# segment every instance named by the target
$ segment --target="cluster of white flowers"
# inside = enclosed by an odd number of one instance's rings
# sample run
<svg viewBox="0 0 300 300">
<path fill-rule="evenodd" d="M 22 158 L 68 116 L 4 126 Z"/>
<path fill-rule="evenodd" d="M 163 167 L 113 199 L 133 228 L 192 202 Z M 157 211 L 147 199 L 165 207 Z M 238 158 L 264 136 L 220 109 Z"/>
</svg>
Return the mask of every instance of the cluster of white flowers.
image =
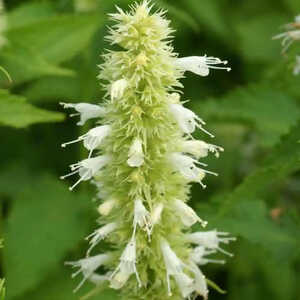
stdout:
<svg viewBox="0 0 300 300">
<path fill-rule="evenodd" d="M 207 222 L 201 219 L 192 208 L 187 205 L 185 199 L 173 199 L 172 204 L 162 203 L 155 203 L 150 207 L 142 197 L 136 197 L 133 204 L 132 219 L 130 226 L 130 236 L 124 249 L 121 250 L 117 265 L 113 272 L 108 271 L 104 276 L 95 273 L 100 266 L 106 267 L 115 257 L 114 253 L 100 254 L 96 256 L 90 256 L 91 252 L 98 243 L 118 230 L 122 224 L 111 221 L 96 230 L 87 238 L 90 244 L 86 258 L 77 261 L 67 263 L 80 269 L 74 274 L 83 273 L 83 279 L 77 289 L 87 280 L 98 284 L 106 280 L 110 282 L 110 287 L 116 289 L 122 288 L 133 274 L 135 276 L 139 287 L 147 284 L 142 282 L 136 264 L 138 255 L 137 250 L 139 241 L 137 234 L 145 235 L 150 243 L 153 236 L 154 227 L 161 223 L 164 210 L 167 204 L 182 223 L 181 227 L 190 227 L 198 222 L 205 228 Z M 236 239 L 231 237 L 226 233 L 214 230 L 205 232 L 186 233 L 184 242 L 196 245 L 187 261 L 179 258 L 176 253 L 176 249 L 167 236 L 158 238 L 161 253 L 165 266 L 168 294 L 172 296 L 172 284 L 169 278 L 172 276 L 183 298 L 189 298 L 198 293 L 206 299 L 208 292 L 206 280 L 198 266 L 212 262 L 217 263 L 224 263 L 224 261 L 211 259 L 205 257 L 218 251 L 232 255 L 220 247 L 220 243 L 226 244 Z M 217 158 L 224 148 L 201 141 L 197 141 L 191 135 L 197 128 L 212 137 L 214 136 L 204 128 L 205 122 L 193 112 L 183 106 L 178 93 L 171 93 L 167 98 L 167 110 L 173 119 L 174 131 L 179 132 L 180 137 L 176 152 L 167 152 L 163 158 L 172 170 L 172 173 L 182 177 L 184 183 L 197 182 L 205 189 L 206 185 L 202 182 L 206 174 L 218 175 L 203 168 L 207 165 L 197 160 L 207 156 L 211 151 Z M 71 165 L 71 173 L 61 177 L 63 179 L 72 175 L 79 174 L 79 179 L 69 190 L 73 190 L 80 182 L 95 178 L 95 183 L 99 189 L 103 188 L 100 174 L 113 162 L 112 153 L 107 153 L 102 148 L 105 142 L 114 132 L 113 125 L 103 124 L 92 129 L 73 141 L 62 144 L 62 147 L 78 142 L 83 142 L 84 147 L 89 151 L 88 158 L 82 161 Z M 230 71 L 229 67 L 219 67 L 218 64 L 227 64 L 227 62 L 214 57 L 206 56 L 175 58 L 173 68 L 180 74 L 189 71 L 202 76 L 208 76 L 211 69 L 223 69 Z M 149 159 L 143 135 L 138 134 L 131 140 L 127 156 L 122 163 L 128 168 L 139 168 L 147 164 Z M 83 103 L 72 104 L 60 103 L 66 108 L 74 108 L 77 113 L 70 116 L 78 115 L 81 119 L 77 124 L 83 126 L 88 119 L 105 117 L 108 109 L 98 105 Z M 115 105 L 125 97 L 128 89 L 134 89 L 126 78 L 122 78 L 109 83 L 108 90 L 111 104 Z M 105 200 L 98 208 L 99 213 L 107 218 L 115 207 L 119 205 L 118 199 L 106 197 L 105 190 L 100 196 L 105 195 Z M 136 13 L 137 17 L 149 14 L 148 2 L 144 1 Z M 91 156 L 97 151 L 101 152 L 94 157 Z M 140 57 L 139 61 L 147 61 Z M 124 13 L 119 9 L 120 15 Z"/>
<path fill-rule="evenodd" d="M 283 45 L 282 53 L 285 53 L 292 44 L 297 41 L 299 42 L 300 40 L 300 15 L 298 15 L 297 17 L 296 15 L 294 22 L 285 25 L 286 31 L 277 35 L 274 36 L 273 39 L 282 39 L 282 47 Z M 295 64 L 293 70 L 293 74 L 297 76 L 300 72 L 300 57 L 298 54 L 295 59 Z"/>
</svg>

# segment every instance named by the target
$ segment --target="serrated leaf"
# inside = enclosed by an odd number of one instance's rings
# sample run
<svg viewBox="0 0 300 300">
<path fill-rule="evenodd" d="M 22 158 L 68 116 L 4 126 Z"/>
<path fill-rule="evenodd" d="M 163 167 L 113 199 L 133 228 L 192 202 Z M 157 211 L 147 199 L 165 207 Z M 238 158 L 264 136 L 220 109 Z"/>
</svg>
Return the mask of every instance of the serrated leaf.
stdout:
<svg viewBox="0 0 300 300">
<path fill-rule="evenodd" d="M 278 259 L 283 260 L 293 259 L 298 254 L 296 250 L 298 249 L 300 243 L 299 239 L 295 236 L 294 231 L 285 226 L 280 226 L 271 220 L 265 203 L 260 200 L 263 195 L 268 192 L 269 188 L 276 185 L 284 178 L 290 174 L 300 169 L 300 149 L 299 145 L 300 135 L 300 123 L 294 127 L 290 133 L 283 138 L 281 142 L 259 168 L 246 178 L 242 184 L 236 188 L 234 192 L 230 194 L 222 200 L 222 204 L 212 223 L 217 224 L 223 229 L 242 236 L 252 242 L 261 244 Z"/>
<path fill-rule="evenodd" d="M 199 115 L 205 119 L 215 119 L 221 121 L 235 121 L 250 125 L 261 137 L 260 141 L 262 145 L 270 147 L 279 141 L 280 136 L 287 133 L 292 125 L 294 125 L 300 117 L 300 110 L 295 100 L 288 95 L 267 84 L 260 84 L 236 89 L 225 96 L 221 99 L 209 99 L 200 105 L 196 104 L 193 105 L 194 110 L 199 112 Z"/>
<path fill-rule="evenodd" d="M 64 120 L 64 114 L 56 112 L 52 112 L 42 109 L 36 107 L 26 102 L 26 99 L 20 96 L 10 94 L 4 90 L 0 90 L 0 124 L 17 128 L 23 128 L 35 123 L 56 122 Z"/>
<path fill-rule="evenodd" d="M 101 26 L 101 18 L 97 15 L 62 15 L 58 16 L 52 16 L 41 20 L 32 24 L 10 30 L 7 33 L 8 40 L 14 42 L 21 42 L 25 45 L 29 45 L 38 53 L 49 62 L 56 64 L 69 60 L 86 47 L 95 31 Z"/>
<path fill-rule="evenodd" d="M 27 178 L 27 184 L 22 185 L 21 190 L 16 190 L 13 195 L 13 201 L 11 211 L 5 226 L 5 234 L 6 246 L 4 249 L 4 254 L 8 293 L 7 298 L 9 300 L 21 295 L 25 292 L 38 287 L 38 284 L 44 280 L 48 273 L 56 269 L 58 264 L 63 264 L 63 258 L 67 251 L 73 248 L 85 235 L 90 222 L 87 214 L 90 207 L 86 193 L 72 193 L 68 190 L 67 186 L 54 177 L 49 175 L 38 175 L 32 178 Z M 58 280 L 57 284 L 61 284 Z"/>
</svg>

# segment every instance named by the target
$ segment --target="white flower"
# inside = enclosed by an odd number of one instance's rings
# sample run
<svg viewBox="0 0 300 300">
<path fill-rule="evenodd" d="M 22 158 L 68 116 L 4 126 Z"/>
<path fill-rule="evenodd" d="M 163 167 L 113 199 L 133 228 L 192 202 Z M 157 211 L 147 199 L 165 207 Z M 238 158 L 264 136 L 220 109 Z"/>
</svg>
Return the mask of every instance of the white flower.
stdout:
<svg viewBox="0 0 300 300">
<path fill-rule="evenodd" d="M 89 243 L 91 245 L 87 252 L 87 256 L 89 256 L 89 255 L 92 250 L 100 241 L 104 239 L 118 227 L 117 223 L 109 223 L 96 230 L 90 235 L 85 239 L 91 239 Z"/>
<path fill-rule="evenodd" d="M 300 74 L 300 56 L 296 56 L 296 63 L 294 67 L 293 73 L 296 77 L 296 75 Z"/>
<path fill-rule="evenodd" d="M 104 282 L 109 280 L 109 277 L 106 275 L 100 275 L 96 273 L 94 273 L 89 277 L 89 281 L 96 285 L 99 285 L 103 283 Z"/>
<path fill-rule="evenodd" d="M 161 216 L 164 206 L 162 203 L 160 203 L 156 205 L 153 209 L 151 213 L 151 220 L 152 226 L 153 226 L 158 223 L 160 222 Z"/>
<path fill-rule="evenodd" d="M 77 139 L 73 141 L 68 142 L 61 145 L 62 147 L 66 147 L 67 145 L 82 141 L 83 141 L 84 145 L 86 149 L 90 150 L 90 152 L 89 157 L 90 157 L 94 149 L 95 149 L 100 146 L 100 145 L 104 139 L 105 138 L 110 134 L 111 130 L 111 126 L 109 125 L 105 125 L 101 126 L 98 126 L 90 130 L 85 134 L 81 136 Z"/>
<path fill-rule="evenodd" d="M 178 125 L 183 132 L 187 134 L 190 134 L 194 132 L 197 127 L 207 134 L 212 137 L 215 137 L 201 126 L 206 124 L 205 123 L 205 122 L 196 115 L 195 113 L 179 104 L 172 103 L 170 104 L 169 105 L 169 109 L 174 118 L 178 124 Z"/>
<path fill-rule="evenodd" d="M 83 279 L 74 291 L 76 291 L 83 285 L 86 280 L 90 278 L 99 267 L 109 262 L 112 258 L 110 254 L 101 254 L 99 255 L 82 259 L 75 262 L 67 262 L 64 264 L 69 265 L 70 265 L 74 267 L 78 267 L 79 269 L 78 271 L 72 274 L 73 278 L 82 272 L 82 273 L 84 277 Z"/>
<path fill-rule="evenodd" d="M 174 204 L 173 203 L 176 213 L 176 214 L 180 216 L 181 220 L 185 226 L 189 227 L 198 222 L 204 227 L 207 225 L 207 222 L 198 217 L 194 210 L 181 200 L 175 199 Z"/>
<path fill-rule="evenodd" d="M 216 253 L 216 250 L 212 250 L 208 249 L 203 246 L 198 246 L 194 248 L 191 253 L 191 260 L 197 264 L 200 265 L 204 265 L 208 263 L 215 263 L 224 264 L 225 262 L 225 260 L 223 260 L 209 259 L 204 256 Z"/>
<path fill-rule="evenodd" d="M 111 92 L 110 90 L 111 96 L 111 100 L 114 101 L 116 99 L 120 99 L 123 95 L 128 85 L 128 83 L 126 79 L 122 79 L 115 81 L 111 86 Z"/>
<path fill-rule="evenodd" d="M 201 271 L 197 266 L 197 265 L 192 262 L 190 263 L 190 267 L 195 276 L 195 280 L 194 287 L 196 293 L 197 293 L 205 299 L 203 300 L 206 300 L 208 296 L 208 290 L 206 281 L 205 277 Z"/>
<path fill-rule="evenodd" d="M 137 225 L 138 225 L 147 232 L 148 238 L 150 239 L 152 229 L 152 225 L 150 216 L 149 212 L 148 212 L 140 199 L 136 199 L 138 200 L 135 200 L 134 211 L 133 228 L 134 226 L 133 235 L 134 236 L 135 236 Z"/>
<path fill-rule="evenodd" d="M 80 121 L 76 124 L 79 125 L 84 125 L 86 121 L 90 119 L 95 118 L 101 117 L 105 115 L 105 110 L 102 106 L 86 103 L 79 103 L 75 104 L 69 103 L 65 103 L 61 102 L 60 104 L 65 108 L 74 108 L 78 113 L 70 115 L 71 117 L 79 115 L 80 117 Z"/>
<path fill-rule="evenodd" d="M 130 167 L 140 167 L 144 162 L 144 155 L 142 147 L 142 141 L 138 138 L 136 138 L 132 144 L 129 151 L 127 163 Z"/>
<path fill-rule="evenodd" d="M 294 30 L 289 30 L 280 34 L 277 35 L 272 38 L 275 39 L 282 39 L 282 41 L 281 43 L 283 47 L 282 52 L 285 53 L 295 40 L 300 40 L 300 30 L 296 30 L 298 29 Z"/>
<path fill-rule="evenodd" d="M 222 64 L 226 65 L 228 63 L 227 61 L 223 61 L 218 58 L 212 57 L 207 57 L 207 55 L 203 55 L 205 56 L 195 56 L 179 58 L 176 61 L 176 65 L 181 69 L 184 71 L 189 71 L 201 76 L 208 76 L 209 74 L 210 69 L 224 69 L 228 71 L 232 69 L 228 67 L 224 67 L 216 66 Z"/>
<path fill-rule="evenodd" d="M 142 285 L 136 267 L 136 242 L 134 238 L 133 237 L 127 245 L 120 258 L 120 263 L 116 269 L 111 276 L 111 287 L 115 289 L 118 289 L 122 287 L 126 282 L 130 276 L 131 274 L 135 273 L 138 283 L 141 288 Z"/>
<path fill-rule="evenodd" d="M 181 147 L 181 151 L 187 153 L 188 153 L 196 157 L 197 159 L 205 157 L 209 154 L 207 153 L 210 152 L 214 153 L 217 158 L 219 157 L 219 152 L 223 152 L 224 150 L 223 148 L 215 145 L 209 144 L 203 141 L 195 140 L 187 140 L 182 143 Z"/>
<path fill-rule="evenodd" d="M 190 289 L 190 283 L 191 283 L 188 277 L 184 275 L 183 268 L 187 266 L 180 260 L 170 247 L 166 240 L 162 239 L 160 242 L 161 249 L 163 256 L 166 269 L 166 277 L 168 289 L 168 295 L 170 296 L 172 295 L 170 281 L 170 275 L 174 276 L 176 281 L 180 288 L 182 293 L 186 294 L 192 292 Z M 182 281 L 179 283 L 180 279 Z"/>
<path fill-rule="evenodd" d="M 116 200 L 114 199 L 111 199 L 107 200 L 101 204 L 99 205 L 98 210 L 99 213 L 104 216 L 108 216 L 115 205 L 116 204 Z"/>
<path fill-rule="evenodd" d="M 102 168 L 109 162 L 110 158 L 110 156 L 106 155 L 86 159 L 78 163 L 71 165 L 71 170 L 74 172 L 71 172 L 71 173 L 61 177 L 61 179 L 65 179 L 65 178 L 75 174 L 78 173 L 80 177 L 80 179 L 71 187 L 68 189 L 72 190 L 82 181 L 86 181 L 90 179 Z"/>
<path fill-rule="evenodd" d="M 178 286 L 183 298 L 187 298 L 188 297 L 194 292 L 195 288 L 194 286 L 195 286 L 194 280 L 192 279 L 184 273 L 181 273 L 174 275 L 175 280 Z"/>
<path fill-rule="evenodd" d="M 199 182 L 204 189 L 207 186 L 203 184 L 202 181 L 205 176 L 206 173 L 211 174 L 216 176 L 219 174 L 209 171 L 196 167 L 196 164 L 206 166 L 205 164 L 201 163 L 194 159 L 186 155 L 182 154 L 178 152 L 173 152 L 175 153 L 170 154 L 170 160 L 175 170 L 181 173 L 181 175 L 189 181 L 194 182 Z"/>
<path fill-rule="evenodd" d="M 189 234 L 186 235 L 188 241 L 195 244 L 206 247 L 207 248 L 211 250 L 218 250 L 223 253 L 230 256 L 234 256 L 232 254 L 220 248 L 219 244 L 222 243 L 229 244 L 230 241 L 234 241 L 237 239 L 233 237 L 225 237 L 229 235 L 229 233 L 225 232 L 219 232 L 216 230 L 211 230 L 213 231 L 201 232 L 196 232 Z"/>
</svg>

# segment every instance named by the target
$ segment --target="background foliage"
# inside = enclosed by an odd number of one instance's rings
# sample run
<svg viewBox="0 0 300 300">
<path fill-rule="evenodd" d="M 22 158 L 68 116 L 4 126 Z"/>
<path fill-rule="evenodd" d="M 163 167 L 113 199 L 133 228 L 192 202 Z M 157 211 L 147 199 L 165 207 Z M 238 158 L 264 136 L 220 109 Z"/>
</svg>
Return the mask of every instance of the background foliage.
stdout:
<svg viewBox="0 0 300 300">
<path fill-rule="evenodd" d="M 219 160 L 210 159 L 210 167 L 220 174 L 219 178 L 208 178 L 208 189 L 204 191 L 197 186 L 193 187 L 192 205 L 200 215 L 208 220 L 211 227 L 231 232 L 239 238 L 232 250 L 236 255 L 224 266 L 205 266 L 206 274 L 228 291 L 226 296 L 211 292 L 210 299 L 251 300 L 255 299 L 292 300 L 299 299 L 300 261 L 300 183 L 300 77 L 292 76 L 291 63 L 293 56 L 280 56 L 280 43 L 270 38 L 281 30 L 280 25 L 290 22 L 300 11 L 300 0 L 258 0 L 246 1 L 224 0 L 155 0 L 158 5 L 168 9 L 172 24 L 177 31 L 174 43 L 175 49 L 182 56 L 207 54 L 230 60 L 232 72 L 214 72 L 207 78 L 200 78 L 190 73 L 184 81 L 186 98 L 191 100 L 189 104 L 199 115 L 205 119 L 216 136 L 214 143 L 224 145 L 226 150 Z M 89 12 L 77 11 L 73 0 L 39 1 L 10 0 L 6 2 L 8 23 L 6 46 L 0 50 L 0 64 L 9 72 L 13 82 L 9 82 L 4 74 L 0 74 L 0 104 L 1 164 L 0 175 L 1 235 L 6 241 L 1 257 L 1 277 L 6 277 L 6 300 L 77 300 L 91 288 L 88 284 L 76 295 L 71 293 L 78 281 L 70 279 L 71 271 L 63 266 L 63 261 L 81 258 L 87 246 L 83 239 L 95 226 L 97 215 L 93 201 L 93 188 L 84 183 L 73 193 L 68 191 L 66 183 L 59 180 L 59 176 L 65 173 L 68 165 L 81 159 L 83 151 L 78 144 L 62 151 L 60 144 L 76 137 L 89 128 L 78 128 L 73 120 L 66 119 L 58 101 L 78 101 L 101 102 L 102 94 L 97 79 L 97 64 L 101 63 L 100 55 L 108 45 L 103 40 L 108 24 L 107 13 L 113 11 L 115 3 L 125 9 L 132 0 L 84 0 L 93 4 Z M 113 300 L 119 298 L 114 292 L 105 291 L 91 299 Z M 294 46 L 290 53 L 300 53 L 299 46 Z"/>
</svg>

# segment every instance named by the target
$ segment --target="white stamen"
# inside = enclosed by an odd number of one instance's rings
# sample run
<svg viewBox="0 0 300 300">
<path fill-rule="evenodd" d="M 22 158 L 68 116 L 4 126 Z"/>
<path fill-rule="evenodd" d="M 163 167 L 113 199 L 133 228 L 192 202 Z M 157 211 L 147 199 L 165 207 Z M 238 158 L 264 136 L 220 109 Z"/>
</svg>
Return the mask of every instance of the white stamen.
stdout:
<svg viewBox="0 0 300 300">
<path fill-rule="evenodd" d="M 198 159 L 206 157 L 208 155 L 208 151 L 214 153 L 217 158 L 219 157 L 219 152 L 223 152 L 224 150 L 223 148 L 215 145 L 209 144 L 203 141 L 195 140 L 187 140 L 189 141 L 184 141 L 182 144 L 181 151 L 192 155 Z"/>
<path fill-rule="evenodd" d="M 201 126 L 206 124 L 205 123 L 205 122 L 196 115 L 195 113 L 179 104 L 170 103 L 169 106 L 170 111 L 173 116 L 178 124 L 178 125 L 183 132 L 187 134 L 190 134 L 194 132 L 196 128 L 198 128 L 207 134 L 211 137 L 215 137 Z"/>
<path fill-rule="evenodd" d="M 127 163 L 130 167 L 140 167 L 144 162 L 144 155 L 142 147 L 142 142 L 140 139 L 136 138 L 132 144 L 129 151 Z"/>
<path fill-rule="evenodd" d="M 109 162 L 110 158 L 110 156 L 106 155 L 86 159 L 78 163 L 71 165 L 71 170 L 74 172 L 71 172 L 71 173 L 61 177 L 61 179 L 63 179 L 67 177 L 75 174 L 78 173 L 80 177 L 80 179 L 71 187 L 68 189 L 72 190 L 82 181 L 86 181 L 90 179 L 102 168 Z"/>
<path fill-rule="evenodd" d="M 195 56 L 179 58 L 177 59 L 176 64 L 178 67 L 184 71 L 189 71 L 201 76 L 208 76 L 209 74 L 210 69 L 223 69 L 229 71 L 232 69 L 228 67 L 223 67 L 215 66 L 221 64 L 225 65 L 229 62 L 223 61 L 218 58 L 212 57 L 207 57 L 207 55 L 203 55 L 205 56 Z"/>
<path fill-rule="evenodd" d="M 150 216 L 149 212 L 148 212 L 140 199 L 136 199 L 138 200 L 135 200 L 134 213 L 133 228 L 134 226 L 133 235 L 134 236 L 135 236 L 137 225 L 138 225 L 147 232 L 147 234 L 150 241 L 152 229 L 152 225 Z"/>
<path fill-rule="evenodd" d="M 92 250 L 100 241 L 104 239 L 118 227 L 117 223 L 109 223 L 104 226 L 96 230 L 90 235 L 85 239 L 91 239 L 89 243 L 91 245 L 87 252 L 87 256 L 89 256 Z"/>
<path fill-rule="evenodd" d="M 204 256 L 216 253 L 216 250 L 212 250 L 208 249 L 203 246 L 198 246 L 194 248 L 191 254 L 191 260 L 197 264 L 200 265 L 204 265 L 208 263 L 214 263 L 221 264 L 225 264 L 225 260 L 209 259 Z"/>
<path fill-rule="evenodd" d="M 71 275 L 73 278 L 77 276 L 81 271 L 83 275 L 83 279 L 74 291 L 75 293 L 83 285 L 86 280 L 90 278 L 97 269 L 102 265 L 107 263 L 112 259 L 111 255 L 107 254 L 101 254 L 99 255 L 82 259 L 78 261 L 72 262 L 68 262 L 64 263 L 67 265 L 71 265 L 73 267 L 77 267 L 80 269 Z"/>
<path fill-rule="evenodd" d="M 201 271 L 197 266 L 197 265 L 192 262 L 190 262 L 190 266 L 191 270 L 194 274 L 195 275 L 195 279 L 194 288 L 197 293 L 205 299 L 203 300 L 207 300 L 209 290 L 208 290 L 206 281 L 205 277 Z"/>
<path fill-rule="evenodd" d="M 162 239 L 160 243 L 161 249 L 163 256 L 166 269 L 166 276 L 168 291 L 168 296 L 172 296 L 170 281 L 170 276 L 172 275 L 173 276 L 177 275 L 178 276 L 182 276 L 183 272 L 183 268 L 185 267 L 184 263 L 180 260 L 170 247 L 166 240 Z"/>
<path fill-rule="evenodd" d="M 70 103 L 65 103 L 61 102 L 60 104 L 65 108 L 74 108 L 80 115 L 80 121 L 76 124 L 79 125 L 84 125 L 86 121 L 90 119 L 95 118 L 101 117 L 105 115 L 105 110 L 102 106 L 86 103 L 78 103 L 74 104 Z M 75 116 L 79 114 L 74 114 L 71 116 Z"/>
<path fill-rule="evenodd" d="M 82 141 L 83 141 L 84 145 L 86 149 L 90 150 L 89 158 L 91 155 L 93 150 L 100 146 L 100 145 L 104 139 L 108 136 L 111 130 L 111 126 L 107 125 L 102 125 L 104 126 L 99 126 L 94 128 L 90 130 L 85 134 L 79 137 L 78 139 L 62 144 L 62 147 L 66 147 L 67 145 Z"/>
<path fill-rule="evenodd" d="M 122 287 L 126 282 L 130 276 L 131 274 L 135 273 L 136 277 L 137 280 L 140 287 L 142 286 L 136 267 L 136 242 L 134 238 L 133 237 L 127 245 L 120 258 L 120 263 L 114 272 L 112 273 L 111 278 L 111 287 L 115 289 L 118 289 Z"/>
<path fill-rule="evenodd" d="M 234 241 L 237 239 L 234 237 L 224 237 L 230 234 L 229 233 L 223 232 L 219 232 L 216 230 L 211 230 L 213 231 L 201 232 L 197 232 L 189 234 L 186 235 L 188 241 L 197 245 L 206 247 L 207 248 L 213 250 L 218 250 L 223 253 L 229 256 L 233 256 L 232 254 L 228 252 L 221 248 L 220 248 L 219 244 L 222 243 L 229 244 L 230 241 Z"/>
<path fill-rule="evenodd" d="M 196 164 L 201 165 L 205 165 L 192 158 L 188 156 L 178 152 L 173 152 L 175 153 L 170 154 L 170 161 L 173 165 L 174 169 L 181 173 L 181 175 L 189 181 L 192 182 L 198 182 L 203 188 L 207 187 L 202 183 L 203 178 L 204 178 L 206 173 L 211 175 L 218 176 L 218 174 L 201 168 L 196 167 Z"/>
<path fill-rule="evenodd" d="M 176 213 L 180 216 L 181 220 L 185 226 L 190 227 L 196 223 L 197 222 L 199 222 L 204 228 L 207 224 L 207 222 L 202 220 L 195 212 L 194 210 L 185 203 L 183 201 L 176 199 L 174 202 L 174 207 L 176 211 Z"/>
</svg>

